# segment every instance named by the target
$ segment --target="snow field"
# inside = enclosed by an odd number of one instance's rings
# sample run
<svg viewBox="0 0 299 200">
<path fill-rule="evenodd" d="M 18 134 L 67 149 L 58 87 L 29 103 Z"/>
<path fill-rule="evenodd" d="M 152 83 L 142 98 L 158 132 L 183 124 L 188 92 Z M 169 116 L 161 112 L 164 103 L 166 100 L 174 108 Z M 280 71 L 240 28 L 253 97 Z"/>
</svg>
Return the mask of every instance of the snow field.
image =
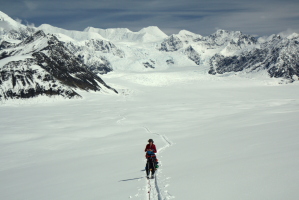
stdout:
<svg viewBox="0 0 299 200">
<path fill-rule="evenodd" d="M 149 199 L 148 186 L 144 169 L 145 163 L 144 148 L 149 138 L 153 138 L 159 151 L 157 155 L 160 163 L 156 179 L 151 181 L 153 188 L 150 199 L 206 199 L 225 200 L 237 199 L 248 200 L 281 199 L 296 200 L 299 196 L 298 190 L 299 164 L 297 157 L 299 152 L 298 122 L 299 103 L 296 83 L 280 85 L 273 79 L 252 79 L 236 77 L 204 76 L 199 66 L 187 68 L 172 68 L 169 72 L 143 73 L 129 73 L 115 72 L 102 76 L 104 82 L 120 91 L 120 95 L 78 92 L 84 99 L 61 101 L 17 104 L 3 103 L 0 108 L 0 199 L 12 200 L 35 199 L 79 200 L 106 199 Z"/>
</svg>

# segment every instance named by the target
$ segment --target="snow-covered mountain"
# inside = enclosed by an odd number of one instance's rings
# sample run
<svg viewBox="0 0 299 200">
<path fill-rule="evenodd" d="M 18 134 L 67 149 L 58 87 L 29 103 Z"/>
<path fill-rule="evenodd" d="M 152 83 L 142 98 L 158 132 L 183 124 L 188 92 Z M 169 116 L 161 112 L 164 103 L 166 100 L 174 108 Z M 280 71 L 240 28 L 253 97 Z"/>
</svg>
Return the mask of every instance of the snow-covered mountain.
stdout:
<svg viewBox="0 0 299 200">
<path fill-rule="evenodd" d="M 20 24 L 2 12 L 0 12 L 0 70 L 9 77 L 17 77 L 10 75 L 11 71 L 16 71 L 18 67 L 24 69 L 25 71 L 19 71 L 19 76 L 23 76 L 32 81 L 23 81 L 23 86 L 33 88 L 36 83 L 32 80 L 38 80 L 38 77 L 50 76 L 52 81 L 64 91 L 68 91 L 68 97 L 74 96 L 70 87 L 92 90 L 109 87 L 102 82 L 99 77 L 90 73 L 103 74 L 112 71 L 153 71 L 166 70 L 175 66 L 182 67 L 196 65 L 203 69 L 207 76 L 233 72 L 245 73 L 260 72 L 269 77 L 282 78 L 292 81 L 297 80 L 299 76 L 298 56 L 299 50 L 299 36 L 295 33 L 288 37 L 281 37 L 275 34 L 269 37 L 258 38 L 235 31 L 218 30 L 209 36 L 203 36 L 184 30 L 172 35 L 168 36 L 155 26 L 144 28 L 137 32 L 133 32 L 126 28 L 104 29 L 89 27 L 82 31 L 67 30 L 44 24 L 38 27 L 31 27 Z M 9 78 L 1 78 L 2 96 L 7 97 L 21 96 L 22 89 L 16 87 L 18 81 L 14 84 L 14 78 L 9 86 Z M 56 69 L 62 70 L 70 80 L 64 81 L 60 73 L 52 74 Z M 51 89 L 58 90 L 51 86 L 39 83 L 44 87 L 42 94 Z M 35 66 L 31 76 L 36 78 L 28 78 L 25 72 L 28 69 L 30 72 L 31 66 Z M 37 66 L 41 67 L 42 76 L 36 75 Z M 96 81 L 104 85 L 100 87 Z M 30 88 L 22 88 L 27 92 Z M 79 78 L 81 72 L 85 74 Z M 5 82 L 6 89 L 2 89 Z M 58 80 L 62 85 L 56 84 Z M 11 91 L 11 96 L 6 92 Z M 52 66 L 55 70 L 50 70 Z"/>
<path fill-rule="evenodd" d="M 18 43 L 22 40 L 31 35 L 35 32 L 35 29 L 31 27 L 23 25 L 17 22 L 4 13 L 0 11 L 0 49 L 8 46 L 11 44 Z"/>
<path fill-rule="evenodd" d="M 272 48 L 280 49 L 287 44 L 284 40 L 290 40 L 297 41 L 296 37 L 288 38 L 282 38 L 275 35 L 271 38 L 278 38 L 279 42 L 271 39 L 258 39 L 252 36 L 244 34 L 239 31 L 233 31 L 217 30 L 215 33 L 205 37 L 186 30 L 183 30 L 176 34 L 168 36 L 157 27 L 150 27 L 144 28 L 137 32 L 133 32 L 126 28 L 104 29 L 89 27 L 82 31 L 70 31 L 48 25 L 42 25 L 36 29 L 43 30 L 48 33 L 55 34 L 59 40 L 63 42 L 68 49 L 87 65 L 89 69 L 97 73 L 106 73 L 111 71 L 124 70 L 142 71 L 167 69 L 173 66 L 188 66 L 196 64 L 202 67 L 210 68 L 207 72 L 212 75 L 235 71 L 241 71 L 245 73 L 249 73 L 253 70 L 248 70 L 248 66 L 252 66 L 260 71 L 267 71 L 269 77 L 284 78 L 294 80 L 292 75 L 297 75 L 296 68 L 296 60 L 290 61 L 285 68 L 278 73 L 274 73 L 276 68 L 281 68 L 279 63 L 277 55 L 270 51 L 268 56 L 273 57 L 271 64 L 277 66 L 270 70 L 266 70 L 265 65 L 271 65 L 266 61 L 257 65 L 260 58 L 251 59 L 246 63 L 246 67 L 240 67 L 238 64 L 233 67 L 227 65 L 229 59 L 233 59 L 237 56 L 250 56 L 258 51 L 268 50 Z M 289 53 L 294 54 L 298 53 L 298 48 L 295 43 Z M 277 62 L 272 63 L 275 59 Z"/>
<path fill-rule="evenodd" d="M 87 65 L 89 69 L 97 73 L 106 73 L 110 71 L 125 70 L 141 71 L 155 69 L 165 69 L 174 64 L 173 57 L 179 57 L 177 52 L 170 55 L 166 55 L 158 50 L 157 47 L 161 41 L 168 37 L 168 36 L 157 27 L 152 26 L 150 27 L 144 28 L 137 32 L 130 31 L 128 28 L 102 29 L 90 27 L 86 28 L 83 32 L 71 31 L 53 27 L 49 25 L 42 25 L 37 29 L 56 35 L 57 38 L 64 43 L 67 48 L 78 57 Z M 178 65 L 182 65 L 182 63 L 187 63 L 192 66 L 192 62 L 187 58 L 179 58 L 177 62 Z"/>
<path fill-rule="evenodd" d="M 0 70 L 1 74 L 0 81 L 0 98 L 6 99 L 13 98 L 27 98 L 45 94 L 49 96 L 58 95 L 68 98 L 72 98 L 76 96 L 81 96 L 74 90 L 79 89 L 89 91 L 89 90 L 98 91 L 102 90 L 107 92 L 110 90 L 116 92 L 116 91 L 108 86 L 100 77 L 88 70 L 86 66 L 76 57 L 53 35 L 47 35 L 42 31 L 38 31 L 32 35 L 28 37 L 23 41 L 18 44 L 10 46 L 1 50 L 0 53 Z"/>
<path fill-rule="evenodd" d="M 202 65 L 210 66 L 209 74 L 215 75 L 230 72 L 240 72 L 245 73 L 258 72 L 267 72 L 266 74 L 271 77 L 287 79 L 291 81 L 298 80 L 299 72 L 299 61 L 298 57 L 299 49 L 299 35 L 295 33 L 288 37 L 283 38 L 278 35 L 273 35 L 266 39 L 261 39 L 259 40 L 254 37 L 249 35 L 245 35 L 238 31 L 231 31 L 219 30 L 210 36 L 204 37 L 184 31 L 170 36 L 161 43 L 160 51 L 170 52 L 179 51 L 184 52 L 186 56 L 197 64 Z"/>
<path fill-rule="evenodd" d="M 137 32 L 133 32 L 126 28 L 118 28 L 112 29 L 114 28 L 106 29 L 101 29 L 97 28 L 89 27 L 84 30 L 84 32 L 91 33 L 97 33 L 109 40 L 116 41 L 120 41 L 125 42 L 123 41 L 132 42 L 140 42 L 144 43 L 151 42 L 160 41 L 166 38 L 168 36 L 163 32 L 159 29 L 160 28 L 153 26 L 149 26 L 151 27 L 144 28 Z"/>
<path fill-rule="evenodd" d="M 106 34 L 95 31 L 70 31 L 46 25 L 30 28 L 14 22 L 0 12 L 0 133 L 0 199 L 7 200 L 80 200 L 107 199 L 111 200 L 128 199 L 160 199 L 264 200 L 299 199 L 299 162 L 296 158 L 299 154 L 299 136 L 296 132 L 299 101 L 298 83 L 279 85 L 276 77 L 285 80 L 296 80 L 298 71 L 298 34 L 283 37 L 276 35 L 257 38 L 237 32 L 220 30 L 209 36 L 202 36 L 185 30 L 167 37 L 153 26 L 134 33 L 128 30 L 108 29 Z M 150 137 L 155 141 L 159 166 L 153 179 L 147 179 L 143 169 L 146 164 L 143 150 Z M 75 98 L 70 101 L 44 105 L 48 97 Z M 41 104 L 26 105 L 10 99 L 38 97 L 27 103 L 44 102 Z M 256 80 L 241 77 L 243 73 L 251 77 L 264 76 Z M 110 95 L 99 95 L 86 91 L 113 93 Z M 121 95 L 114 95 L 116 91 L 107 85 L 117 88 Z M 178 173 L 178 164 L 184 173 Z M 124 156 L 124 150 L 132 159 Z M 118 163 L 125 163 L 121 169 Z M 80 95 L 85 98 L 75 100 Z M 106 85 L 100 77 L 104 78 Z"/>
<path fill-rule="evenodd" d="M 209 36 L 204 37 L 200 35 L 195 34 L 188 31 L 181 31 L 177 34 L 174 34 L 170 36 L 161 43 L 160 51 L 170 52 L 179 51 L 183 52 L 189 59 L 193 60 L 196 64 L 201 65 L 208 65 L 211 58 L 214 54 L 219 54 L 225 56 L 237 54 L 244 49 L 249 49 L 253 47 L 257 46 L 257 41 L 254 37 L 247 35 L 242 34 L 240 31 L 232 31 L 218 30 L 217 32 Z"/>
<path fill-rule="evenodd" d="M 211 60 L 211 68 L 209 73 L 214 74 L 218 73 L 221 74 L 227 72 L 238 72 L 240 71 L 248 73 L 255 71 L 267 71 L 270 77 L 280 78 L 281 77 L 291 80 L 298 80 L 299 70 L 299 35 L 295 34 L 291 37 L 286 38 L 282 38 L 279 36 L 275 36 L 269 41 L 261 44 L 259 48 L 255 48 L 250 51 L 245 51 L 240 54 L 232 56 L 225 57 L 222 55 L 215 55 Z"/>
<path fill-rule="evenodd" d="M 75 41 L 64 42 L 65 47 L 66 47 L 77 57 L 84 63 L 86 64 L 88 69 L 94 72 L 102 74 L 107 73 L 113 70 L 113 69 L 110 62 L 107 57 L 107 55 L 111 57 L 122 58 L 125 56 L 124 52 L 118 48 L 112 43 L 111 42 L 106 40 L 101 40 L 92 39 L 83 41 L 79 42 Z"/>
</svg>

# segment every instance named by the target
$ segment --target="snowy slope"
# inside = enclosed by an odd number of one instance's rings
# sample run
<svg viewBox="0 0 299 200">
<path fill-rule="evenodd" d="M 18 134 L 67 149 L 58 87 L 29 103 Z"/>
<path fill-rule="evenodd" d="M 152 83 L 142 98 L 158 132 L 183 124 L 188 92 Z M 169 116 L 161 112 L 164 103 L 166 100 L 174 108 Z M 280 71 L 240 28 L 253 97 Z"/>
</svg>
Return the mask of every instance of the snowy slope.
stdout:
<svg viewBox="0 0 299 200">
<path fill-rule="evenodd" d="M 175 67 L 187 67 L 195 65 L 208 76 L 219 74 L 228 75 L 236 75 L 257 78 L 261 76 L 267 77 L 282 78 L 290 82 L 297 80 L 299 75 L 298 56 L 299 49 L 298 44 L 298 34 L 295 33 L 285 38 L 276 35 L 258 38 L 235 31 L 217 30 L 215 33 L 208 36 L 203 36 L 184 30 L 180 31 L 179 33 L 168 36 L 157 27 L 153 26 L 144 28 L 137 32 L 133 32 L 128 29 L 122 28 L 111 29 L 87 28 L 83 31 L 75 31 L 63 29 L 44 24 L 37 28 L 27 27 L 16 22 L 2 12 L 1 15 L 0 54 L 2 59 L 11 56 L 29 55 L 43 50 L 49 42 L 45 40 L 36 40 L 33 44 L 31 41 L 36 30 L 41 30 L 55 37 L 60 46 L 60 52 L 65 51 L 72 57 L 73 61 L 66 60 L 67 57 L 56 56 L 50 59 L 55 63 L 57 68 L 61 63 L 66 63 L 70 64 L 74 62 L 78 65 L 97 74 L 105 74 L 113 71 L 122 72 L 152 72 L 157 71 L 170 70 Z M 70 86 L 76 87 L 79 85 L 68 82 Z M 25 63 L 30 63 L 34 64 L 25 59 Z M 39 56 L 40 60 L 44 56 Z M 24 63 L 19 63 L 22 67 Z M 87 80 L 85 84 L 89 85 Z M 79 88 L 84 89 L 82 88 L 80 83 Z M 65 70 L 69 70 L 68 66 Z"/>
<path fill-rule="evenodd" d="M 48 27 L 50 35 L 40 31 L 23 34 L 18 30 L 1 32 L 0 55 L 0 98 L 14 98 L 7 101 L 0 101 L 0 199 L 11 200 L 54 200 L 142 199 L 159 200 L 163 199 L 262 200 L 297 200 L 299 196 L 299 163 L 297 159 L 299 152 L 298 119 L 299 107 L 298 81 L 291 84 L 278 84 L 284 78 L 294 78 L 298 66 L 298 33 L 285 38 L 276 35 L 257 39 L 240 33 L 221 30 L 206 37 L 186 31 L 165 38 L 154 28 L 146 29 L 137 33 L 142 40 L 130 41 L 128 36 L 122 39 L 123 34 L 112 32 L 103 36 L 95 31 L 91 33 L 69 31 Z M 153 138 L 158 149 L 159 168 L 154 180 L 145 180 L 145 168 L 144 148 L 149 138 Z M 47 103 L 44 98 L 48 95 L 74 99 Z M 92 68 L 96 71 L 112 70 L 100 78 L 86 68 Z M 278 73 L 280 78 L 269 78 L 272 72 L 267 71 L 267 63 L 272 63 L 268 67 Z M 111 87 L 118 91 L 120 95 L 104 95 L 96 91 L 100 90 L 107 94 L 116 92 Z M 26 98 L 39 95 L 30 101 L 20 101 L 15 98 Z M 207 73 L 211 66 L 215 68 L 214 76 Z M 241 74 L 233 71 L 242 65 Z M 113 41 L 108 35 L 120 35 Z"/>
<path fill-rule="evenodd" d="M 36 29 L 41 30 L 42 30 L 46 33 L 59 33 L 67 36 L 75 40 L 79 41 L 93 39 L 100 40 L 104 40 L 104 38 L 100 35 L 96 33 L 91 32 L 91 33 L 79 31 L 67 30 L 60 28 L 52 26 L 48 24 L 42 24 Z"/>
<path fill-rule="evenodd" d="M 202 199 L 225 200 L 237 199 L 248 200 L 280 199 L 297 200 L 299 196 L 298 171 L 299 163 L 296 158 L 299 152 L 297 131 L 298 101 L 298 83 L 283 85 L 278 85 L 274 80 L 268 79 L 253 80 L 236 77 L 207 76 L 195 67 L 187 68 L 174 68 L 160 72 L 128 73 L 112 72 L 102 76 L 104 80 L 112 84 L 122 95 L 102 95 L 80 92 L 84 99 L 52 103 L 28 105 L 5 104 L 0 107 L 0 126 L 2 131 L 0 143 L 0 199 L 13 200 L 48 200 L 57 199 L 61 200 L 128 199 Z M 160 164 L 155 180 L 147 181 L 143 170 L 145 165 L 144 148 L 149 138 L 153 138 L 158 149 L 158 157 Z"/>
<path fill-rule="evenodd" d="M 242 34 L 240 31 L 231 31 L 219 30 L 215 33 L 209 36 L 204 37 L 200 35 L 184 30 L 170 36 L 161 43 L 160 51 L 170 52 L 179 51 L 184 53 L 188 58 L 192 60 L 198 65 L 209 65 L 210 58 L 218 54 L 225 56 L 233 55 L 257 46 L 257 42 L 255 38 L 251 36 Z"/>
<path fill-rule="evenodd" d="M 84 32 L 93 33 L 98 33 L 107 39 L 115 42 L 119 41 L 126 42 L 134 42 L 140 43 L 140 42 L 144 43 L 160 41 L 166 38 L 168 36 L 163 32 L 159 29 L 160 28 L 153 26 L 149 26 L 151 27 L 144 28 L 137 32 L 133 32 L 126 28 L 121 28 L 101 29 L 97 28 L 89 27 L 84 30 Z"/>
<path fill-rule="evenodd" d="M 157 27 L 153 26 L 144 28 L 137 32 L 133 32 L 125 28 L 116 28 L 104 29 L 89 27 L 82 31 L 71 31 L 44 24 L 36 29 L 55 35 L 58 39 L 64 43 L 67 48 L 89 67 L 88 69 L 101 74 L 113 71 L 140 71 L 138 72 L 157 70 L 162 70 L 176 66 L 186 67 L 194 64 L 206 68 L 210 68 L 210 74 L 225 73 L 229 74 L 233 71 L 242 71 L 245 73 L 250 73 L 254 70 L 246 70 L 252 66 L 259 71 L 264 71 L 263 75 L 269 77 L 281 77 L 293 81 L 298 79 L 292 77 L 294 75 L 298 76 L 297 70 L 296 59 L 285 63 L 290 67 L 280 67 L 281 63 L 281 56 L 270 50 L 271 48 L 282 49 L 289 48 L 284 39 L 296 41 L 296 32 L 288 38 L 281 38 L 280 36 L 274 35 L 267 37 L 256 38 L 252 36 L 244 34 L 239 31 L 218 30 L 214 33 L 208 36 L 203 36 L 184 30 L 180 31 L 179 33 L 168 36 Z M 228 60 L 239 58 L 247 58 L 246 67 L 232 67 Z M 266 61 L 260 62 L 261 57 L 265 56 L 263 53 L 256 53 L 256 51 L 268 52 L 266 57 L 272 57 L 271 61 Z M 292 58 L 298 51 L 298 45 L 295 45 L 288 54 Z M 4 41 L 0 46 L 9 46 L 11 44 Z M 271 70 L 268 69 L 270 65 L 275 67 Z M 275 38 L 279 38 L 278 42 Z M 280 71 L 278 73 L 272 71 Z M 250 75 L 254 76 L 254 73 Z"/>
<path fill-rule="evenodd" d="M 22 28 L 25 29 L 26 27 L 26 26 L 21 24 L 18 22 L 17 22 L 10 17 L 4 13 L 0 11 L 0 30 L 14 30 Z"/>
<path fill-rule="evenodd" d="M 0 71 L 2 76 L 0 78 L 0 98 L 1 100 L 13 98 L 24 98 L 35 97 L 41 95 L 56 96 L 56 95 L 70 98 L 81 96 L 73 90 L 77 89 L 99 91 L 116 91 L 108 86 L 102 79 L 93 73 L 87 70 L 85 66 L 70 52 L 65 47 L 55 36 L 47 35 L 43 31 L 39 31 L 18 44 L 0 51 Z"/>
<path fill-rule="evenodd" d="M 125 57 L 125 53 L 120 49 L 115 46 L 114 44 L 109 41 L 103 40 L 96 40 L 92 39 L 79 42 L 75 41 L 68 41 L 61 38 L 59 39 L 64 42 L 65 47 L 67 48 L 77 57 L 85 64 L 87 65 L 88 69 L 96 73 L 101 73 L 101 74 L 109 72 L 113 70 L 110 62 L 107 57 L 109 57 L 109 56 L 113 59 L 119 59 Z"/>
<path fill-rule="evenodd" d="M 0 11 L 0 50 L 3 42 L 7 43 L 11 43 L 13 44 L 21 42 L 19 41 L 29 36 L 34 32 L 34 28 L 20 24 L 20 23 L 14 20 L 4 13 Z"/>
<path fill-rule="evenodd" d="M 158 47 L 160 42 L 168 36 L 157 27 L 149 27 L 142 29 L 138 32 L 133 32 L 128 29 L 123 29 L 119 28 L 115 29 L 100 29 L 89 27 L 84 32 L 78 33 L 77 40 L 72 31 L 68 32 L 57 28 L 43 25 L 39 27 L 49 33 L 55 34 L 58 39 L 64 43 L 67 48 L 87 65 L 89 69 L 97 73 L 101 73 L 101 74 L 116 70 L 117 71 L 144 71 L 161 70 L 166 69 L 172 66 L 189 66 L 193 64 L 192 60 L 189 59 L 180 52 L 166 53 L 159 51 Z M 99 38 L 91 39 L 85 36 L 87 33 L 101 35 L 104 39 Z"/>
<path fill-rule="evenodd" d="M 299 72 L 299 39 L 298 34 L 294 34 L 287 38 L 282 38 L 278 36 L 271 37 L 273 38 L 261 44 L 260 48 L 255 48 L 250 51 L 245 51 L 238 55 L 226 57 L 217 55 L 211 59 L 211 68 L 209 73 L 214 74 L 218 73 L 221 74 L 228 72 L 243 72 L 250 73 L 254 71 L 267 71 L 270 77 L 280 78 L 281 77 L 287 79 L 291 81 L 298 80 Z"/>
</svg>

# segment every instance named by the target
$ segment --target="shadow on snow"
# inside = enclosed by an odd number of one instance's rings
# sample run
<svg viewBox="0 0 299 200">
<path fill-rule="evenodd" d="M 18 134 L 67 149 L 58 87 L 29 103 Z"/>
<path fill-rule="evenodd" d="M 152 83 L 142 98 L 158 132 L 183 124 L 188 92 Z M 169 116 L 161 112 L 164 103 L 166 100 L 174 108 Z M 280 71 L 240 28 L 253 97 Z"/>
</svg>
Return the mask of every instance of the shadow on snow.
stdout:
<svg viewBox="0 0 299 200">
<path fill-rule="evenodd" d="M 129 181 L 136 180 L 144 178 L 145 177 L 140 177 L 138 178 L 134 178 L 130 179 L 120 180 L 119 182 Z"/>
</svg>

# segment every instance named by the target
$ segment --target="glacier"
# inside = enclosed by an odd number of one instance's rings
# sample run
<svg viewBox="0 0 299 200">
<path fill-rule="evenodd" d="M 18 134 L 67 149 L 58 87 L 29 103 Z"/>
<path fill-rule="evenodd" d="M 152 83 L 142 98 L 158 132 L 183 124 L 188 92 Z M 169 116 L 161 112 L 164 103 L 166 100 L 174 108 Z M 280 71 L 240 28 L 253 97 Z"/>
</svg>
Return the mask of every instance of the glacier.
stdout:
<svg viewBox="0 0 299 200">
<path fill-rule="evenodd" d="M 237 31 L 217 30 L 214 34 L 204 36 L 184 30 L 169 36 L 153 26 L 134 32 L 127 29 L 102 29 L 89 27 L 83 31 L 66 30 L 48 25 L 29 27 L 17 23 L 0 11 L 0 199 L 11 200 L 45 200 L 144 199 L 158 200 L 165 199 L 203 199 L 226 200 L 237 199 L 248 200 L 283 199 L 298 200 L 299 163 L 297 159 L 299 152 L 299 137 L 296 131 L 299 127 L 297 121 L 299 103 L 297 73 L 298 33 L 285 36 L 274 35 L 257 38 Z M 145 178 L 144 148 L 149 138 L 153 138 L 157 147 L 160 166 L 153 181 Z"/>
</svg>

